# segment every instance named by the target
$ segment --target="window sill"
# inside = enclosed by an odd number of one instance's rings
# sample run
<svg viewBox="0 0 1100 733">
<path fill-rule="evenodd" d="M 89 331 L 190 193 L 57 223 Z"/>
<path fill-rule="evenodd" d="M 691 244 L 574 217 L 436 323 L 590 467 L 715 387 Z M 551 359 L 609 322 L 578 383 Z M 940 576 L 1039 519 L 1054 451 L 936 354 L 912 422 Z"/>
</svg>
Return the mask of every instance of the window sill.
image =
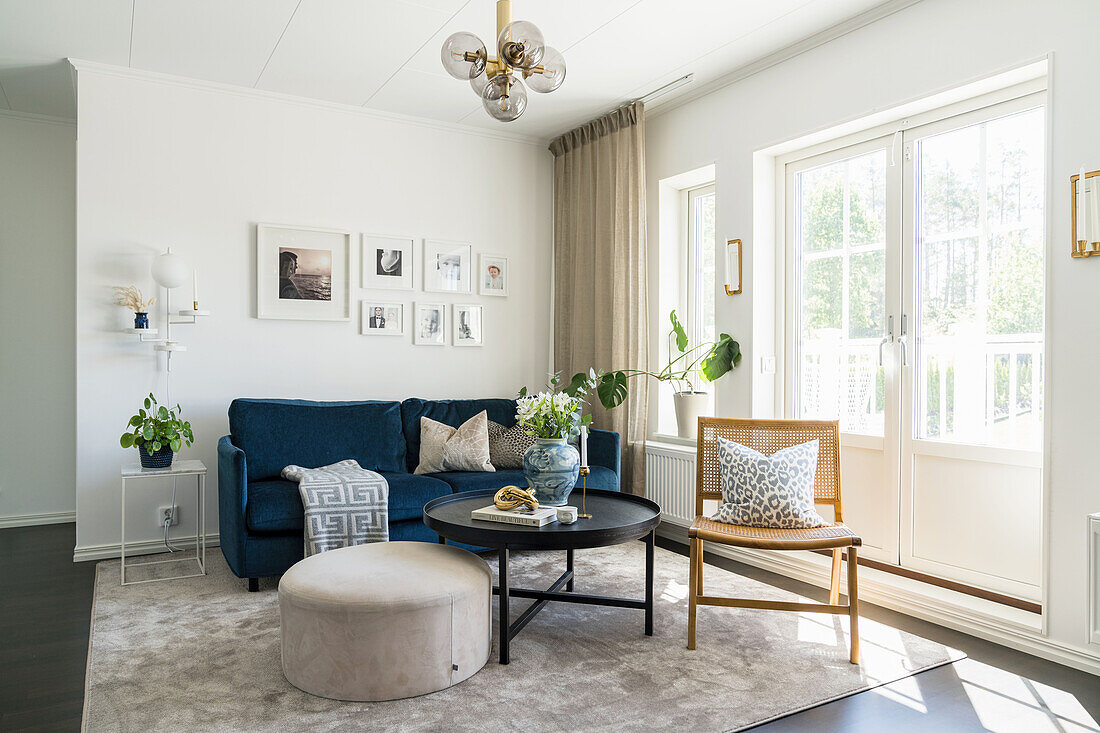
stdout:
<svg viewBox="0 0 1100 733">
<path fill-rule="evenodd" d="M 693 439 L 682 438 L 678 436 L 662 434 L 654 434 L 646 437 L 646 445 L 656 447 L 663 450 L 695 454 L 697 450 L 697 441 Z"/>
</svg>

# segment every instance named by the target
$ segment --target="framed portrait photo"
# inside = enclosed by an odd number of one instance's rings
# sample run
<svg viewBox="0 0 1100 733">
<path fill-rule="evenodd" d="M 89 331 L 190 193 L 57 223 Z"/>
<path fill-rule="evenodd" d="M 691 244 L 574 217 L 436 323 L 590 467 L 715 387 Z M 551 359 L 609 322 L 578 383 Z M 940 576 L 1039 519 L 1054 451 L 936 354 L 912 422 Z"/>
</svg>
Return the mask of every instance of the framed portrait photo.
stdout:
<svg viewBox="0 0 1100 733">
<path fill-rule="evenodd" d="M 414 308 L 414 320 L 413 325 L 414 345 L 446 345 L 446 305 L 441 303 L 415 303 Z"/>
<path fill-rule="evenodd" d="M 479 281 L 479 291 L 481 295 L 497 296 L 504 297 L 508 295 L 508 284 L 510 273 L 507 257 L 481 253 L 479 257 L 478 277 Z"/>
<path fill-rule="evenodd" d="M 257 224 L 257 317 L 263 319 L 322 320 L 350 320 L 349 260 L 350 256 L 350 233 L 338 230 L 265 224 Z"/>
<path fill-rule="evenodd" d="M 453 342 L 455 346 L 481 346 L 485 343 L 483 339 L 484 327 L 483 317 L 484 309 L 482 305 L 462 304 L 452 306 L 453 322 Z"/>
<path fill-rule="evenodd" d="M 415 242 L 414 238 L 379 235 L 361 234 L 360 250 L 361 287 L 365 289 L 389 289 L 410 290 L 414 289 L 415 255 Z"/>
<path fill-rule="evenodd" d="M 361 304 L 361 320 L 360 331 L 361 335 L 390 336 L 402 336 L 405 332 L 404 303 L 363 300 Z"/>
<path fill-rule="evenodd" d="M 471 293 L 472 253 L 471 244 L 435 240 L 424 240 L 424 291 L 432 292 Z"/>
</svg>

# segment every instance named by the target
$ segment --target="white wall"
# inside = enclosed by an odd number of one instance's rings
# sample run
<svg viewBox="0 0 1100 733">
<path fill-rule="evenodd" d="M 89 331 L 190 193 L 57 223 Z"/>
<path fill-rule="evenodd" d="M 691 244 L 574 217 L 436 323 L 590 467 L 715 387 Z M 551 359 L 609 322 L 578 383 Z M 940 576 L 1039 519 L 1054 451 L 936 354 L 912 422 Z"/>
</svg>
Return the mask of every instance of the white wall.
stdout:
<svg viewBox="0 0 1100 733">
<path fill-rule="evenodd" d="M 1100 169 L 1100 139 L 1095 122 L 1100 116 L 1100 47 L 1094 41 L 1100 25 L 1100 2 L 1077 0 L 1037 3 L 1026 0 L 925 0 L 902 11 L 680 107 L 647 118 L 647 170 L 651 211 L 657 211 L 658 180 L 714 162 L 717 167 L 717 239 L 742 238 L 745 242 L 745 294 L 737 296 L 716 295 L 718 327 L 740 339 L 745 358 L 741 368 L 718 383 L 719 414 L 736 417 L 753 414 L 753 380 L 759 380 L 758 353 L 753 347 L 753 309 L 771 304 L 754 302 L 752 280 L 755 248 L 772 248 L 772 241 L 754 242 L 753 151 L 1053 54 L 1050 81 L 1053 254 L 1047 265 L 1050 280 L 1047 333 L 1051 344 L 1050 387 L 1047 396 L 1049 430 L 1048 630 L 1052 639 L 1088 654 L 1100 655 L 1099 647 L 1087 645 L 1086 514 L 1100 510 L 1100 483 L 1093 459 L 1100 394 L 1094 387 L 1096 366 L 1100 361 L 1100 327 L 1093 317 L 1100 262 L 1071 259 L 1068 179 L 1082 165 Z M 656 221 L 650 221 L 650 243 L 657 242 Z"/>
<path fill-rule="evenodd" d="M 75 125 L 64 121 L 0 113 L 0 527 L 71 520 L 75 504 L 73 438 L 74 358 L 73 351 L 75 266 L 73 256 L 75 233 Z"/>
<path fill-rule="evenodd" d="M 552 190 L 552 161 L 544 146 L 461 132 L 455 127 L 389 118 L 360 110 L 148 75 L 81 65 L 78 74 L 77 236 L 77 555 L 105 551 L 119 542 L 119 465 L 138 457 L 116 442 L 133 410 L 148 391 L 164 392 L 164 357 L 120 331 L 133 319 L 111 303 L 110 285 L 133 283 L 152 290 L 151 257 L 169 245 L 199 268 L 201 305 L 214 313 L 198 325 L 173 327 L 173 335 L 189 348 L 172 359 L 172 393 L 194 425 L 198 442 L 182 456 L 202 459 L 210 469 L 208 530 L 217 531 L 216 441 L 228 432 L 227 407 L 235 396 L 334 399 L 512 396 L 522 384 L 544 384 L 549 340 Z M 255 320 L 255 222 L 271 222 L 472 242 L 474 250 L 510 256 L 510 295 L 507 299 L 404 291 L 372 291 L 371 297 L 404 302 L 482 303 L 485 307 L 486 345 L 482 348 L 413 346 L 411 338 L 359 336 L 358 244 L 353 247 L 352 319 L 347 323 Z M 155 539 L 155 507 L 167 504 L 170 489 L 162 484 L 132 500 L 127 540 Z M 183 517 L 178 536 L 194 535 L 193 484 L 181 482 Z"/>
</svg>

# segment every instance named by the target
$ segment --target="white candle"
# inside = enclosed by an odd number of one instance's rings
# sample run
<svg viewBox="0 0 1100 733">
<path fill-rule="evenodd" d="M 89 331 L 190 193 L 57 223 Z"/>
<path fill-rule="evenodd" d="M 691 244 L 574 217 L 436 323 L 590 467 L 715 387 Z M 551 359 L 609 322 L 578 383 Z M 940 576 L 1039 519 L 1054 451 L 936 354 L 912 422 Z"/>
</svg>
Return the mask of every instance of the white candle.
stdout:
<svg viewBox="0 0 1100 733">
<path fill-rule="evenodd" d="M 1088 245 L 1085 198 L 1085 168 L 1081 166 L 1077 186 L 1077 221 L 1076 232 L 1075 236 L 1077 241 L 1085 240 L 1086 244 L 1083 246 L 1087 249 Z"/>
<path fill-rule="evenodd" d="M 197 275 L 197 268 L 193 272 L 193 308 L 198 309 Z"/>
<path fill-rule="evenodd" d="M 580 462 L 582 466 L 588 466 L 587 444 L 588 432 L 587 426 L 581 426 L 580 443 Z"/>
</svg>

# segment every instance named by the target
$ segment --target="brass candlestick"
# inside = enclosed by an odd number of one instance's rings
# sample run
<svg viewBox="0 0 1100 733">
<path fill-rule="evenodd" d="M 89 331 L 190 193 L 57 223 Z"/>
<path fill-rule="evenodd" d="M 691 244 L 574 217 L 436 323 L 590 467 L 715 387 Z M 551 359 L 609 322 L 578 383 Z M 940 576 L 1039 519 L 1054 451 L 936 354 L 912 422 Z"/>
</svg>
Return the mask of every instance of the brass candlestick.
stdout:
<svg viewBox="0 0 1100 733">
<path fill-rule="evenodd" d="M 586 512 L 586 478 L 589 474 L 590 470 L 588 466 L 581 466 L 579 469 L 579 474 L 582 479 L 582 509 L 577 518 L 592 518 L 592 515 Z"/>
</svg>

